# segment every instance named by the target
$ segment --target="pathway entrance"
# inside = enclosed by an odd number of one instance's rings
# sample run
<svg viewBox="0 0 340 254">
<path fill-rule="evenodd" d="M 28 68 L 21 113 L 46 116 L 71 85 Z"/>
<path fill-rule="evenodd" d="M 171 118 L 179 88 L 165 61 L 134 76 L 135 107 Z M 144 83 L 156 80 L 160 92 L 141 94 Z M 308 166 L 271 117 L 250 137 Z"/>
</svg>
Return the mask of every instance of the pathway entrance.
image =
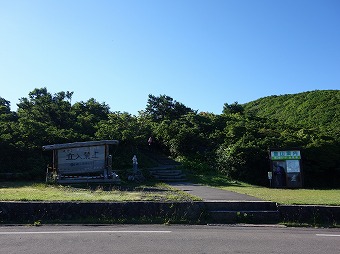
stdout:
<svg viewBox="0 0 340 254">
<path fill-rule="evenodd" d="M 201 198 L 205 201 L 263 201 L 263 200 L 247 195 L 237 193 L 230 191 L 222 190 L 217 188 L 206 186 L 199 184 L 194 184 L 186 181 L 186 177 L 178 167 L 181 164 L 170 158 L 155 151 L 143 150 L 143 153 L 158 164 L 156 167 L 149 169 L 150 174 L 159 180 L 165 182 L 171 186 L 181 190 L 190 194 Z"/>
<path fill-rule="evenodd" d="M 203 185 L 190 183 L 188 182 L 169 182 L 168 184 L 173 187 L 179 189 L 192 195 L 197 196 L 201 198 L 205 201 L 262 201 L 262 200 L 248 195 L 236 193 L 231 191 L 222 190 L 217 188 L 205 186 Z"/>
</svg>

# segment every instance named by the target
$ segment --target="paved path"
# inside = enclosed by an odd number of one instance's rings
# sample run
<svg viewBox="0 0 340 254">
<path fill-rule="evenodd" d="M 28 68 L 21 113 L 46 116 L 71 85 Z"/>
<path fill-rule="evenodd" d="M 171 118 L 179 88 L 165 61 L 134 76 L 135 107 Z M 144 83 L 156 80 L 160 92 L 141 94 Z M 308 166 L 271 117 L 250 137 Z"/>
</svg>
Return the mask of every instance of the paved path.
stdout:
<svg viewBox="0 0 340 254">
<path fill-rule="evenodd" d="M 203 201 L 263 201 L 263 200 L 247 195 L 237 193 L 230 191 L 223 190 L 198 184 L 195 184 L 187 182 L 166 182 L 171 186 L 179 189 L 188 193 L 192 195 L 197 196 L 203 199 Z M 175 168 L 179 163 L 165 156 L 156 155 L 152 153 L 147 152 L 149 156 L 155 158 L 160 164 L 156 167 L 152 169 L 164 169 Z"/>
<path fill-rule="evenodd" d="M 264 201 L 262 200 L 248 195 L 236 193 L 235 192 L 223 190 L 215 188 L 202 185 L 185 182 L 172 182 L 167 184 L 171 185 L 173 187 L 177 188 L 188 193 L 189 194 L 200 197 L 205 201 Z"/>
</svg>

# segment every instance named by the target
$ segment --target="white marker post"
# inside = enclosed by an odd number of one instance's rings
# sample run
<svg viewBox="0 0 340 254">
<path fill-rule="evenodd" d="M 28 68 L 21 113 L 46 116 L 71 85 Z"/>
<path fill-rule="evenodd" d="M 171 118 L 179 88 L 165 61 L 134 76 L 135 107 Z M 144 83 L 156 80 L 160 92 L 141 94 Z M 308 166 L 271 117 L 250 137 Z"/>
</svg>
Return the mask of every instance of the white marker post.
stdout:
<svg viewBox="0 0 340 254">
<path fill-rule="evenodd" d="M 272 185 L 272 172 L 268 172 L 268 178 L 270 182 L 270 188 Z"/>
</svg>

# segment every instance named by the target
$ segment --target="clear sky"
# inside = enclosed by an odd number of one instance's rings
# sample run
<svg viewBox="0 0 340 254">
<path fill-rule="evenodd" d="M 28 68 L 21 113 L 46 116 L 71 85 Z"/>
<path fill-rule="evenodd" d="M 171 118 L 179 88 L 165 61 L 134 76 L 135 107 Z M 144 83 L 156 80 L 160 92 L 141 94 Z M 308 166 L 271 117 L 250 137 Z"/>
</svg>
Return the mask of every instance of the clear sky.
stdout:
<svg viewBox="0 0 340 254">
<path fill-rule="evenodd" d="M 72 102 L 86 101 L 92 97 L 109 105 L 112 111 L 125 111 L 134 115 L 145 109 L 149 93 L 157 96 L 165 94 L 195 110 L 221 114 L 224 103 L 245 103 L 267 96 L 327 89 L 340 89 L 340 0 L 334 0 L 0 0 L 0 96 L 11 102 L 12 110 L 16 110 L 16 104 L 21 97 L 28 97 L 28 93 L 36 88 L 46 87 L 51 94 L 63 91 L 74 91 Z"/>
</svg>

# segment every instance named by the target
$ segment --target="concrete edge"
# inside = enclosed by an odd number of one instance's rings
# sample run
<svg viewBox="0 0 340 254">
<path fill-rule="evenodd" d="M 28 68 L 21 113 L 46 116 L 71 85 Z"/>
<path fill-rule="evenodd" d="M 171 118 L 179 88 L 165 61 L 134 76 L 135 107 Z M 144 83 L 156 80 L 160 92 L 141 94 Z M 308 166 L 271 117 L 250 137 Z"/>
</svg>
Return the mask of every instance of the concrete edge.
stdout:
<svg viewBox="0 0 340 254">
<path fill-rule="evenodd" d="M 70 202 L 60 201 L 54 202 L 50 201 L 46 202 L 34 201 L 0 201 L 0 224 L 11 223 L 32 223 L 36 221 L 66 223 L 70 221 L 78 223 L 82 223 L 89 222 L 90 224 L 115 223 L 164 223 L 169 222 L 195 224 L 204 224 L 209 223 L 209 215 L 208 204 L 214 203 L 210 201 L 174 202 L 139 201 L 129 202 Z M 286 205 L 276 204 L 279 215 L 279 221 L 276 223 L 306 223 L 314 225 L 319 224 L 336 225 L 340 225 L 340 206 L 300 205 Z M 238 201 L 230 201 L 235 204 Z M 253 201 L 245 201 L 249 204 Z M 255 201 L 255 203 L 263 201 Z"/>
</svg>

